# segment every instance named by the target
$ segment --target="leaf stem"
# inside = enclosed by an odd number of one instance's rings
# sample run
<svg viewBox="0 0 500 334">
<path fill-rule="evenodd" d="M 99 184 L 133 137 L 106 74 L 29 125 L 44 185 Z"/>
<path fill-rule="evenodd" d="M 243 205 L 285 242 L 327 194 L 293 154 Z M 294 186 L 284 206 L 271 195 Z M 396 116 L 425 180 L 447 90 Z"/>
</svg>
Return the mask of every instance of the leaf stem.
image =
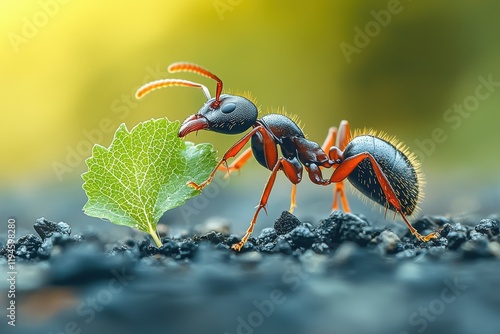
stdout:
<svg viewBox="0 0 500 334">
<path fill-rule="evenodd" d="M 151 224 L 149 224 L 149 233 L 155 242 L 157 247 L 159 248 L 160 247 L 163 245 L 161 241 L 158 236 L 157 232 L 154 230 L 153 229 Z"/>
</svg>

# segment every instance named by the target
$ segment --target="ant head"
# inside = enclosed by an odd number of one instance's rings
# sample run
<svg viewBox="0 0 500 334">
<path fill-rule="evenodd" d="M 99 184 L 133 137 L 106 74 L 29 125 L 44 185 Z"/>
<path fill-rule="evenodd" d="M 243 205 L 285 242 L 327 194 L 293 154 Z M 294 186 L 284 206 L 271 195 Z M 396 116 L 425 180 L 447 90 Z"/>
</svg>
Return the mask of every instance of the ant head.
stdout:
<svg viewBox="0 0 500 334">
<path fill-rule="evenodd" d="M 257 107 L 250 101 L 244 97 L 232 95 L 224 94 L 219 97 L 219 101 L 215 98 L 209 99 L 199 111 L 198 113 L 190 117 L 184 121 L 179 132 L 181 138 L 189 133 L 200 129 L 204 129 L 226 134 L 236 134 L 244 132 L 256 122 L 258 113 Z"/>
<path fill-rule="evenodd" d="M 201 88 L 208 100 L 198 112 L 198 113 L 187 118 L 182 124 L 178 134 L 181 138 L 192 132 L 200 130 L 209 130 L 226 134 L 237 134 L 243 132 L 252 126 L 257 121 L 258 109 L 250 100 L 240 96 L 225 94 L 221 95 L 223 83 L 218 77 L 207 70 L 197 65 L 189 63 L 174 63 L 168 67 L 169 72 L 193 72 L 214 79 L 217 83 L 215 98 L 211 98 L 208 90 L 204 85 L 189 81 L 177 79 L 164 79 L 151 82 L 141 87 L 136 93 L 136 97 L 140 98 L 149 92 L 159 88 L 173 86 L 196 87 Z"/>
</svg>

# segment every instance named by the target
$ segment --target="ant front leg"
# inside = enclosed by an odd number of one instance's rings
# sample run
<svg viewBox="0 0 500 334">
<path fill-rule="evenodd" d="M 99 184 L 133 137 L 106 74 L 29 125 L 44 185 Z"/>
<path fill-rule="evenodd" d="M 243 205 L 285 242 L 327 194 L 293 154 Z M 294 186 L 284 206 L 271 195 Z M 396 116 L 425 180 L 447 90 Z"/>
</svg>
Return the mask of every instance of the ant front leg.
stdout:
<svg viewBox="0 0 500 334">
<path fill-rule="evenodd" d="M 333 173 L 330 179 L 331 182 L 341 182 L 363 161 L 368 158 L 371 164 L 386 199 L 388 203 L 394 207 L 396 212 L 400 214 L 410 231 L 418 240 L 426 242 L 439 236 L 440 235 L 436 232 L 431 233 L 423 237 L 410 223 L 406 218 L 401 208 L 401 205 L 394 190 L 380 166 L 372 155 L 367 152 L 363 152 L 343 160 Z"/>
<path fill-rule="evenodd" d="M 197 190 L 201 190 L 211 182 L 215 175 L 218 170 L 225 168 L 227 169 L 231 167 L 223 167 L 223 164 L 227 164 L 227 160 L 236 156 L 242 149 L 254 134 L 258 131 L 263 131 L 263 126 L 257 126 L 248 133 L 235 144 L 227 151 L 206 180 L 200 184 L 196 184 L 195 182 L 191 181 L 188 182 L 187 185 Z"/>
</svg>

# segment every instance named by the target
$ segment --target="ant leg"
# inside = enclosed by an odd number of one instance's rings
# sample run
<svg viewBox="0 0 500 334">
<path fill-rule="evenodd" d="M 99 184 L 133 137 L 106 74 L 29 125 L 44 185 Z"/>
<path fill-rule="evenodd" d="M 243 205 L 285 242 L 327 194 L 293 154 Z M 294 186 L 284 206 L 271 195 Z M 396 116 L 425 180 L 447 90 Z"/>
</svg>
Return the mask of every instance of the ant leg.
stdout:
<svg viewBox="0 0 500 334">
<path fill-rule="evenodd" d="M 296 191 L 297 185 L 295 184 L 292 185 L 291 196 L 291 201 L 289 211 L 291 213 L 293 213 L 294 209 L 297 207 L 296 202 Z"/>
<path fill-rule="evenodd" d="M 339 210 L 339 199 L 345 212 L 351 212 L 350 208 L 344 189 L 344 179 L 342 181 L 335 183 L 333 201 L 332 206 L 332 210 Z M 342 162 L 343 157 L 343 153 L 338 147 L 332 146 L 329 151 L 329 158 L 335 162 L 334 166 L 339 166 Z"/>
<path fill-rule="evenodd" d="M 437 238 L 439 234 L 436 232 L 431 233 L 423 237 L 408 221 L 402 211 L 400 203 L 393 189 L 386 176 L 377 162 L 372 155 L 367 152 L 364 152 L 345 159 L 333 173 L 330 179 L 333 182 L 342 182 L 358 165 L 360 163 L 367 158 L 369 159 L 376 175 L 378 181 L 387 200 L 401 216 L 411 232 L 418 240 L 426 242 L 432 239 Z"/>
<path fill-rule="evenodd" d="M 344 186 L 343 181 L 340 181 L 335 184 L 334 192 L 334 196 L 332 206 L 332 210 L 338 210 L 339 206 L 338 204 L 339 200 L 339 197 L 345 212 L 350 212 L 350 209 L 347 198 L 344 192 Z M 332 181 L 327 179 L 327 180 L 323 179 L 321 171 L 322 166 L 318 166 L 314 164 L 310 164 L 307 168 L 309 175 L 311 181 L 316 184 L 321 185 L 329 185 Z"/>
<path fill-rule="evenodd" d="M 348 145 L 351 140 L 351 136 L 350 129 L 348 121 L 344 120 L 342 120 L 339 126 L 336 143 L 336 146 L 342 151 L 344 151 L 345 147 Z"/>
<path fill-rule="evenodd" d="M 292 187 L 290 197 L 290 204 L 289 213 L 293 213 L 294 209 L 297 207 L 296 202 L 297 184 L 301 181 L 302 177 L 303 167 L 297 158 L 293 158 L 289 160 L 287 158 L 285 165 L 286 168 L 283 169 L 284 173 L 287 177 L 292 183 Z"/>
<path fill-rule="evenodd" d="M 339 153 L 343 152 L 348 143 L 351 141 L 351 135 L 350 131 L 349 124 L 346 120 L 342 120 L 340 124 L 337 132 L 337 136 L 334 145 L 336 145 L 338 149 Z M 342 181 L 335 184 L 333 201 L 332 206 L 332 210 L 339 210 L 339 201 L 340 201 L 345 212 L 351 212 L 347 197 L 344 190 L 344 182 Z"/>
<path fill-rule="evenodd" d="M 400 210 L 398 210 L 398 212 L 401 216 L 408 227 L 410 231 L 417 239 L 421 241 L 426 242 L 430 241 L 431 239 L 435 239 L 439 237 L 439 232 L 432 232 L 424 236 L 421 235 L 411 224 L 406 218 Z"/>
<path fill-rule="evenodd" d="M 233 172 L 240 170 L 243 166 L 249 159 L 252 155 L 252 150 L 251 148 L 247 148 L 244 152 L 239 155 L 229 166 L 221 165 L 218 168 L 218 170 L 227 172 L 228 173 L 224 176 L 227 177 Z"/>
<path fill-rule="evenodd" d="M 332 206 L 332 210 L 338 210 L 339 208 L 339 204 L 338 206 L 339 198 L 342 205 L 344 212 L 351 212 L 347 197 L 345 194 L 344 187 L 344 183 L 343 181 L 341 182 L 335 183 L 334 194 L 334 198 Z"/>
<path fill-rule="evenodd" d="M 335 127 L 330 127 L 326 138 L 321 146 L 321 147 L 324 152 L 328 152 L 329 148 L 335 145 L 335 143 L 337 136 L 337 128 Z"/>
<path fill-rule="evenodd" d="M 291 162 L 284 158 L 280 158 L 272 170 L 272 171 L 263 191 L 261 198 L 253 217 L 247 230 L 245 234 L 242 238 L 239 243 L 232 245 L 232 249 L 240 251 L 243 246 L 247 241 L 253 231 L 259 213 L 263 208 L 267 214 L 266 207 L 270 194 L 276 178 L 277 173 L 279 170 L 283 170 L 287 177 L 291 180 L 294 185 L 300 182 L 299 172 L 296 170 L 296 166 Z"/>
<path fill-rule="evenodd" d="M 328 152 L 331 147 L 336 145 L 337 136 L 338 130 L 337 132 L 337 127 L 330 127 L 327 136 L 324 141 L 321 147 L 324 152 Z M 334 199 L 332 205 L 332 210 L 336 210 L 338 209 L 337 200 L 337 196 L 338 190 L 337 192 L 337 187 L 336 185 L 334 192 Z"/>
<path fill-rule="evenodd" d="M 216 173 L 223 164 L 226 164 L 228 159 L 232 158 L 237 155 L 250 139 L 252 135 L 259 131 L 263 131 L 263 126 L 257 126 L 248 133 L 235 144 L 225 153 L 223 157 L 218 163 L 209 176 L 205 181 L 200 184 L 196 184 L 195 182 L 191 181 L 188 182 L 187 185 L 197 190 L 201 190 L 211 182 L 214 177 Z"/>
</svg>

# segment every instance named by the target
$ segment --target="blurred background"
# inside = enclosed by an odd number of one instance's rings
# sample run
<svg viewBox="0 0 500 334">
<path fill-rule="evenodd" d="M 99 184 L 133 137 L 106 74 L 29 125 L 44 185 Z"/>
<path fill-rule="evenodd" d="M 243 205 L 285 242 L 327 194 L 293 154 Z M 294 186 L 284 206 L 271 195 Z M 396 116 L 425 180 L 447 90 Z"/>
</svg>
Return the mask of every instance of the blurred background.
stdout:
<svg viewBox="0 0 500 334">
<path fill-rule="evenodd" d="M 189 73 L 170 75 L 165 70 L 171 62 L 186 61 L 198 63 L 218 75 L 232 92 L 250 91 L 257 99 L 264 113 L 279 107 L 299 117 L 309 138 L 321 144 L 329 128 L 347 118 L 352 128 L 374 128 L 396 136 L 418 154 L 427 178 L 426 197 L 421 206 L 423 214 L 494 213 L 500 197 L 498 163 L 500 88 L 500 44 L 498 40 L 500 3 L 496 1 L 323 1 L 205 0 L 121 2 L 43 0 L 31 2 L 6 1 L 0 2 L 0 46 L 1 130 L 0 197 L 2 222 L 12 215 L 28 228 L 38 216 L 82 226 L 96 224 L 111 227 L 83 214 L 81 210 L 86 201 L 80 175 L 87 170 L 84 160 L 90 156 L 93 143 L 108 146 L 118 125 L 125 122 L 129 129 L 145 119 L 165 117 L 178 121 L 197 111 L 206 98 L 197 89 L 175 88 L 154 92 L 139 102 L 134 99 L 134 91 L 145 82 L 166 77 L 175 77 L 201 82 L 213 91 L 215 83 Z M 239 175 L 232 177 L 227 187 L 187 223 L 194 224 L 214 214 L 232 220 L 245 216 L 241 226 L 246 226 L 269 173 L 252 160 Z M 297 216 L 320 218 L 329 214 L 332 190 L 312 185 L 305 179 L 299 188 Z M 288 208 L 289 182 L 281 175 L 270 201 L 270 213 L 262 227 L 269 226 L 281 211 Z M 240 137 L 201 132 L 187 139 L 196 142 L 212 142 L 221 154 Z M 164 222 L 182 222 L 182 211 L 166 214 Z M 371 207 L 354 201 L 354 212 L 379 212 Z"/>
</svg>

